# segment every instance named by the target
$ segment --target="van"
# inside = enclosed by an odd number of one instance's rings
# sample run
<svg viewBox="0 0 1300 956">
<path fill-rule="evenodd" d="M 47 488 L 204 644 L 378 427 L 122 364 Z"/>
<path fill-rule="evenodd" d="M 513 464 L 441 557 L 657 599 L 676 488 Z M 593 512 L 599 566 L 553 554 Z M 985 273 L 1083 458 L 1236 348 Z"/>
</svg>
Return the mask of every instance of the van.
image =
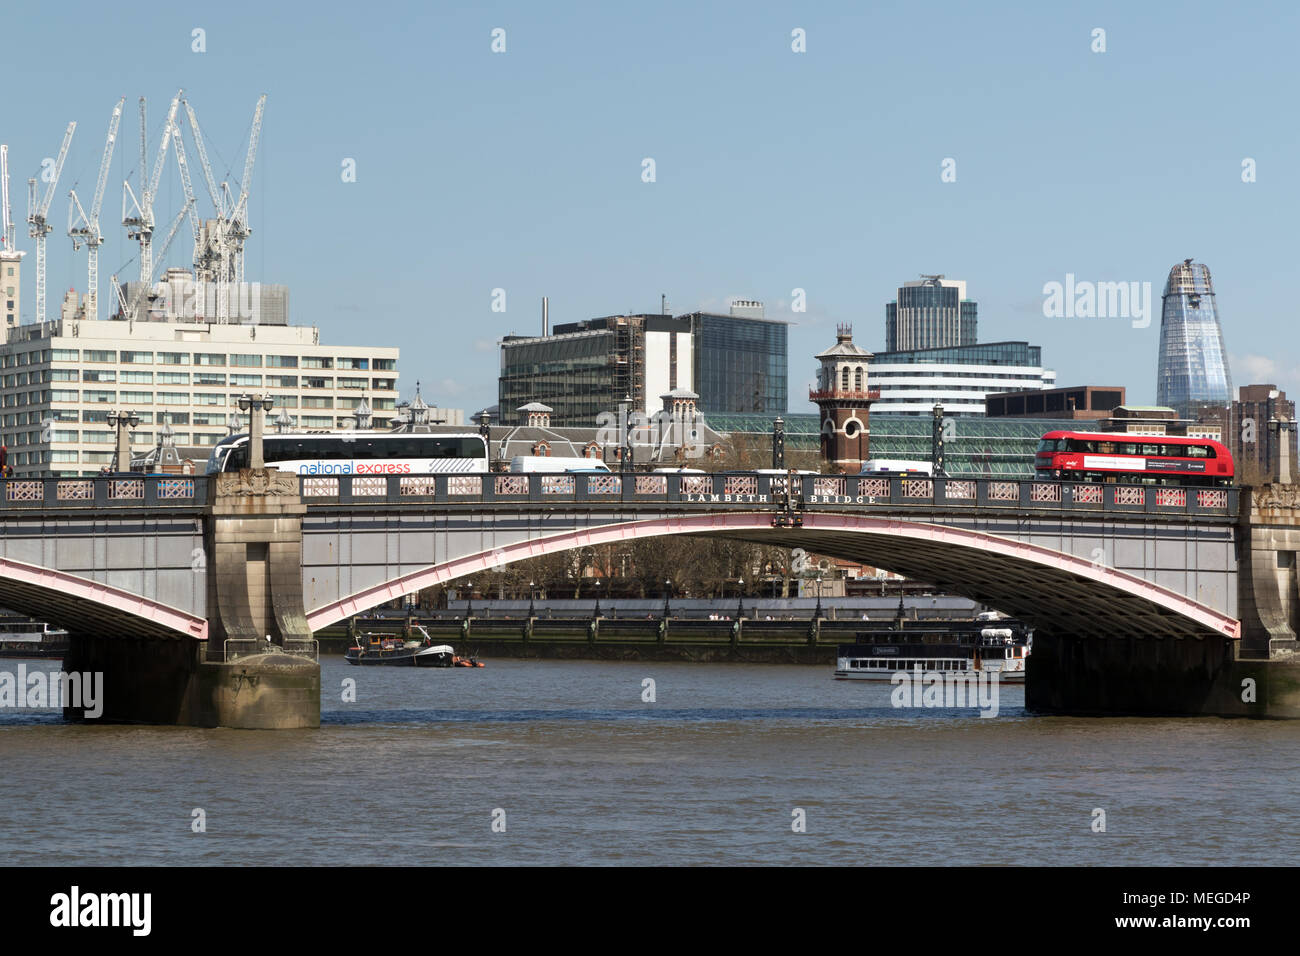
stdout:
<svg viewBox="0 0 1300 956">
<path fill-rule="evenodd" d="M 864 462 L 859 475 L 891 475 L 922 476 L 931 477 L 933 473 L 933 466 L 930 461 L 883 459 L 872 459 Z"/>
<path fill-rule="evenodd" d="M 580 473 L 607 474 L 611 471 L 606 464 L 599 459 L 572 457 L 530 456 L 517 456 L 511 459 L 510 473 Z"/>
</svg>

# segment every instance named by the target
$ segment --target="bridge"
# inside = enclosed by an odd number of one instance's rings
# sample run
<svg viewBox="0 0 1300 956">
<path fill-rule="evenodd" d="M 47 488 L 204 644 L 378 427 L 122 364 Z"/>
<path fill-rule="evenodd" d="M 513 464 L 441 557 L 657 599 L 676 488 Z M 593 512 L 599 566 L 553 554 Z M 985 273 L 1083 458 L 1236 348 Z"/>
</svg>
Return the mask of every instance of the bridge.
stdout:
<svg viewBox="0 0 1300 956">
<path fill-rule="evenodd" d="M 70 631 L 73 646 L 64 668 L 106 672 L 106 715 L 113 719 L 249 726 L 311 725 L 319 720 L 319 674 L 311 632 L 419 589 L 526 558 L 583 546 L 665 535 L 722 536 L 847 558 L 924 579 L 1019 617 L 1037 628 L 1028 700 L 1037 709 L 1073 712 L 1283 713 L 1299 704 L 1291 670 L 1272 666 L 1294 653 L 1299 612 L 1294 555 L 1300 548 L 1300 503 L 1286 484 L 1257 489 L 1148 487 L 1012 480 L 744 474 L 295 476 L 261 468 L 216 476 L 0 480 L 0 604 L 59 623 Z M 1269 701 L 1242 701 L 1238 684 L 1247 678 L 1275 693 Z"/>
</svg>

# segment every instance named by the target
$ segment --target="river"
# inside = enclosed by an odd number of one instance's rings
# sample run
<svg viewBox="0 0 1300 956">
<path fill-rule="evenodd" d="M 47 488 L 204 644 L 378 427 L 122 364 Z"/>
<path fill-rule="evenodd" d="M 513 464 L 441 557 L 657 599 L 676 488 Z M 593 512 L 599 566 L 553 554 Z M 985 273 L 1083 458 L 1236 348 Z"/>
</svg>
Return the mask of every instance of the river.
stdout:
<svg viewBox="0 0 1300 956">
<path fill-rule="evenodd" d="M 1079 719 L 1027 715 L 1022 688 L 1001 686 L 998 716 L 982 719 L 974 709 L 892 708 L 890 685 L 832 680 L 830 666 L 489 660 L 484 669 L 355 668 L 331 655 L 322 659 L 322 728 L 274 732 L 66 724 L 51 711 L 0 710 L 0 824 L 6 864 L 86 865 L 609 864 L 1291 864 L 1300 841 L 1300 722 L 1200 719 Z M 347 679 L 355 679 L 355 703 L 342 700 Z M 27 661 L 28 669 L 57 667 L 57 662 Z M 199 809 L 206 831 L 192 832 Z"/>
</svg>

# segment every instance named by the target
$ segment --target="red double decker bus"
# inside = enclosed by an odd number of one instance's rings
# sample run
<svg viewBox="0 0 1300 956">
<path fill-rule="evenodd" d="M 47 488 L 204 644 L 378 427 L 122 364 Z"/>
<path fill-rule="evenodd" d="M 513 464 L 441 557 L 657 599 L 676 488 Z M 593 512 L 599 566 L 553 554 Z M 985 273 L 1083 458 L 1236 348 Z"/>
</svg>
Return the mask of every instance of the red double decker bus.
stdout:
<svg viewBox="0 0 1300 956">
<path fill-rule="evenodd" d="M 1044 434 L 1038 446 L 1035 459 L 1036 474 L 1040 477 L 1075 481 L 1190 486 L 1231 486 L 1234 479 L 1234 462 L 1228 447 L 1213 439 L 1119 433 L 1098 433 L 1055 431 Z"/>
</svg>

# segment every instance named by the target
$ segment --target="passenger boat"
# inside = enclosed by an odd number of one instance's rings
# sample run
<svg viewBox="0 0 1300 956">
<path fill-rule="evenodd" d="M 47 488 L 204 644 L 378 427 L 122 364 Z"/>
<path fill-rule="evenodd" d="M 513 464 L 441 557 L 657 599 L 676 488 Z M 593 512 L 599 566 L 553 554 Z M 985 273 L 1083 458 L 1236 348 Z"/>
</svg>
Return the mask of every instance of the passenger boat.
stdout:
<svg viewBox="0 0 1300 956">
<path fill-rule="evenodd" d="M 859 632 L 857 644 L 839 645 L 834 678 L 841 679 L 890 681 L 896 673 L 921 671 L 944 678 L 981 673 L 996 674 L 1000 682 L 1024 682 L 1032 644 L 1032 631 L 1017 621 L 986 619 L 973 622 L 919 622 L 905 628 L 883 628 L 873 631 Z"/>
<path fill-rule="evenodd" d="M 29 618 L 13 615 L 0 615 L 0 658 L 61 658 L 67 653 L 69 646 L 68 631 Z"/>
<path fill-rule="evenodd" d="M 447 668 L 452 667 L 484 667 L 474 658 L 463 658 L 456 655 L 451 645 L 434 643 L 425 629 L 416 624 L 417 629 L 423 634 L 423 640 L 407 640 L 398 636 L 383 634 L 372 634 L 358 635 L 355 644 L 346 651 L 345 658 L 352 665 L 379 665 Z"/>
</svg>

